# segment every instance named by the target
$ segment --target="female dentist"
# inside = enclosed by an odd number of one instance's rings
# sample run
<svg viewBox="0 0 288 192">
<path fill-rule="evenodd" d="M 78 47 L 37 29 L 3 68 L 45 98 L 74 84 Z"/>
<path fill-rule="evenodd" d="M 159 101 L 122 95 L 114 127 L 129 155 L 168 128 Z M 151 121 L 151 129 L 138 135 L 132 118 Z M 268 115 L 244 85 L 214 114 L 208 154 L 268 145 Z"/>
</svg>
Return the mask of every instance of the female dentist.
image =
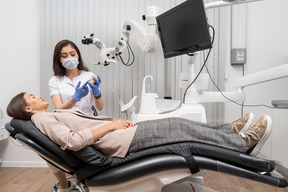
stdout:
<svg viewBox="0 0 288 192">
<path fill-rule="evenodd" d="M 95 116 L 97 113 L 91 109 L 95 105 L 97 110 L 101 111 L 104 107 L 104 103 L 99 87 L 100 87 L 101 79 L 98 75 L 97 78 L 93 77 L 95 84 L 88 81 L 94 74 L 88 70 L 88 69 L 83 63 L 82 58 L 80 52 L 78 48 L 72 41 L 68 40 L 62 40 L 55 46 L 53 58 L 53 70 L 54 74 L 49 81 L 50 96 L 56 109 L 64 109 L 77 108 L 83 111 L 86 115 L 91 116 Z M 90 86 L 91 94 L 88 95 Z"/>
<path fill-rule="evenodd" d="M 51 96 L 55 109 L 64 109 L 77 108 L 84 112 L 87 116 L 96 116 L 97 112 L 94 106 L 95 105 L 97 110 L 101 111 L 104 107 L 104 103 L 99 87 L 100 87 L 101 79 L 98 75 L 97 78 L 93 77 L 94 83 L 90 83 L 91 76 L 96 76 L 91 72 L 89 72 L 88 68 L 84 65 L 79 48 L 70 40 L 62 40 L 56 44 L 54 49 L 53 60 L 53 68 L 54 76 L 51 77 L 49 81 L 50 96 Z M 69 192 L 73 190 L 73 185 L 72 187 L 71 182 L 66 179 L 66 174 L 62 171 L 55 167 L 50 164 L 48 164 L 51 170 L 59 182 L 59 187 L 57 192 Z"/>
</svg>

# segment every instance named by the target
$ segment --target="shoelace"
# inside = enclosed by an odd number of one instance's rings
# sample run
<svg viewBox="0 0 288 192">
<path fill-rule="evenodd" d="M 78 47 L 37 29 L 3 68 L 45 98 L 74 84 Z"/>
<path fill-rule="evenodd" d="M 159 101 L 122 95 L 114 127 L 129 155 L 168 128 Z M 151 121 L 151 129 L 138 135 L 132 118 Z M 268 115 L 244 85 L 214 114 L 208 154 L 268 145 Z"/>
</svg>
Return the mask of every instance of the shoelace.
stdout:
<svg viewBox="0 0 288 192">
<path fill-rule="evenodd" d="M 242 118 L 239 119 L 231 123 L 231 126 L 233 130 L 234 128 L 236 132 L 239 132 L 244 126 L 247 122 L 249 120 L 243 119 L 245 122 L 241 121 Z"/>
<path fill-rule="evenodd" d="M 257 131 L 258 130 L 265 127 L 264 125 L 260 124 L 259 125 L 255 124 L 257 125 L 253 125 L 250 130 L 249 130 L 245 132 L 244 131 L 245 137 L 248 141 L 250 143 L 251 143 L 251 139 L 253 139 L 255 141 L 259 141 L 263 135 L 264 133 L 261 135 L 258 134 Z"/>
</svg>

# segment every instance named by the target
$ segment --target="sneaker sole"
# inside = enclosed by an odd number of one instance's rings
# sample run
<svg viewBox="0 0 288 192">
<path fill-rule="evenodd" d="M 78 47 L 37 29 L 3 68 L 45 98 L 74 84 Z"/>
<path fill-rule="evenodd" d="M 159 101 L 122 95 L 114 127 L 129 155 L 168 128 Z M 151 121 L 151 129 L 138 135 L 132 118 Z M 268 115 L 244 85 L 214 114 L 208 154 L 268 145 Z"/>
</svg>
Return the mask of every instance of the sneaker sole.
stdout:
<svg viewBox="0 0 288 192">
<path fill-rule="evenodd" d="M 249 113 L 250 115 L 248 120 L 244 127 L 240 130 L 238 134 L 242 133 L 243 132 L 249 128 L 250 128 L 253 122 L 254 118 L 254 114 L 253 113 Z"/>
<path fill-rule="evenodd" d="M 265 116 L 267 119 L 267 126 L 264 134 L 260 140 L 256 145 L 250 154 L 250 155 L 255 156 L 259 153 L 267 139 L 268 139 L 272 131 L 272 120 L 270 116 L 265 115 Z"/>
</svg>

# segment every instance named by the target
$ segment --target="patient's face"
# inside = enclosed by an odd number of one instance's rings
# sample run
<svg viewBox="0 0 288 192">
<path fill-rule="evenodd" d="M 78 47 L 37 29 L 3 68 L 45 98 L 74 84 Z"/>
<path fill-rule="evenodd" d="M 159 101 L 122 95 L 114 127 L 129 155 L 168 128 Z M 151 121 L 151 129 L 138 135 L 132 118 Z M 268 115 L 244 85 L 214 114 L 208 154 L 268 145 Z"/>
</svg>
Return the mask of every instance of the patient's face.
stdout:
<svg viewBox="0 0 288 192">
<path fill-rule="evenodd" d="M 47 109 L 49 105 L 50 104 L 41 97 L 43 96 L 36 96 L 32 94 L 26 93 L 24 94 L 24 98 L 25 100 L 27 105 L 25 109 L 28 110 L 32 110 L 28 112 L 32 112 L 33 114 L 39 112 L 47 111 Z"/>
</svg>

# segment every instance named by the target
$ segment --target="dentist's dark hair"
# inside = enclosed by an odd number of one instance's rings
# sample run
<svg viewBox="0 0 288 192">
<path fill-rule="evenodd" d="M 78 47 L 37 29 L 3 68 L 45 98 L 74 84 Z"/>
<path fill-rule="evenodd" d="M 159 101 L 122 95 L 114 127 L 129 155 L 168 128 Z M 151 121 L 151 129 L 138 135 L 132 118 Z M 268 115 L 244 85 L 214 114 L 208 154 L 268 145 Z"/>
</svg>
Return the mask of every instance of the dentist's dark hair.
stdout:
<svg viewBox="0 0 288 192">
<path fill-rule="evenodd" d="M 32 115 L 31 113 L 27 112 L 26 112 L 25 108 L 27 104 L 24 98 L 24 96 L 25 92 L 22 92 L 13 97 L 9 104 L 8 105 L 6 109 L 7 114 L 11 117 L 19 119 L 23 119 L 30 120 Z"/>
<path fill-rule="evenodd" d="M 61 52 L 62 48 L 67 46 L 70 45 L 75 49 L 79 57 L 79 63 L 77 66 L 78 69 L 81 70 L 85 71 L 89 71 L 89 69 L 85 66 L 83 61 L 82 58 L 80 51 L 76 44 L 69 40 L 61 40 L 61 41 L 57 43 L 54 49 L 53 60 L 53 69 L 54 75 L 59 76 L 64 76 L 66 72 L 65 68 L 63 67 L 61 62 L 60 60 Z"/>
</svg>

